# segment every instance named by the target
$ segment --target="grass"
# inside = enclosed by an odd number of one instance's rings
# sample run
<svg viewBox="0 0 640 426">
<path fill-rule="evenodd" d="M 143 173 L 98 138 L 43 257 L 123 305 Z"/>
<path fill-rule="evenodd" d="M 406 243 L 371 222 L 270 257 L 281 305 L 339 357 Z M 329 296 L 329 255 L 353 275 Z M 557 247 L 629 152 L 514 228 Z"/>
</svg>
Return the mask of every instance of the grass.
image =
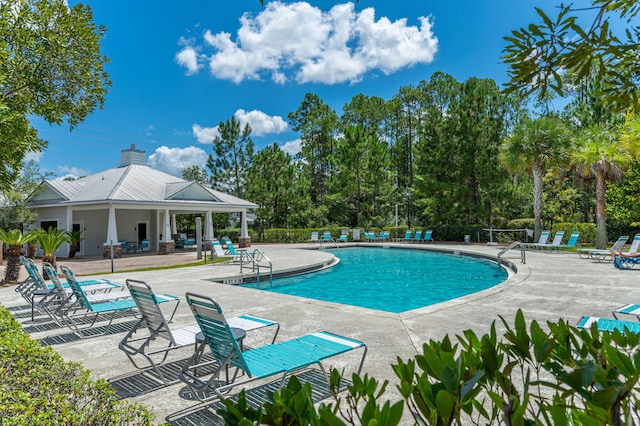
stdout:
<svg viewBox="0 0 640 426">
<path fill-rule="evenodd" d="M 205 259 L 195 262 L 184 264 L 171 265 L 161 266 L 153 266 L 141 268 L 118 270 L 117 273 L 132 272 L 140 272 L 160 270 L 174 269 L 187 267 L 200 266 L 208 264 L 212 264 L 224 262 L 227 259 L 223 258 L 218 258 L 214 259 Z M 80 276 L 86 276 L 99 275 L 110 274 L 113 272 L 109 271 L 96 272 L 92 272 L 87 274 L 77 274 Z"/>
</svg>

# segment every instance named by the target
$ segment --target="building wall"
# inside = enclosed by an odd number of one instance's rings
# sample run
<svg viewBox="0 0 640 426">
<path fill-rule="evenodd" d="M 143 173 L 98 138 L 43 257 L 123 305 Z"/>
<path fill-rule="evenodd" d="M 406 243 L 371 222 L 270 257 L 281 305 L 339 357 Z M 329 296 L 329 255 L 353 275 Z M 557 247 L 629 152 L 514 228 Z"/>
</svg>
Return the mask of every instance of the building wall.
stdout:
<svg viewBox="0 0 640 426">
<path fill-rule="evenodd" d="M 32 225 L 32 229 L 42 229 L 41 223 L 45 222 L 56 221 L 58 229 L 66 229 L 67 219 L 67 211 L 66 207 L 55 207 L 57 208 L 33 209 L 37 216 L 36 224 Z M 69 244 L 65 244 L 57 250 L 55 254 L 56 257 L 67 257 L 69 252 Z M 36 256 L 41 257 L 44 253 L 37 244 Z"/>
<path fill-rule="evenodd" d="M 89 256 L 102 255 L 103 251 L 103 245 L 105 242 L 108 219 L 108 209 L 101 209 L 97 210 L 79 210 L 73 211 L 73 222 L 84 222 L 83 237 L 83 254 Z M 118 245 L 118 242 L 113 243 Z"/>
<path fill-rule="evenodd" d="M 72 214 L 72 223 L 82 222 L 83 226 L 82 254 L 89 256 L 102 255 L 107 233 L 108 219 L 108 208 L 92 210 L 74 210 Z M 156 238 L 157 227 L 155 210 L 116 209 L 116 217 L 118 240 L 138 241 L 138 222 L 147 222 L 147 235 L 150 242 L 149 250 L 156 252 L 158 248 Z M 57 207 L 55 208 L 35 208 L 34 210 L 38 215 L 38 220 L 34 227 L 39 228 L 40 221 L 58 220 L 58 229 L 66 229 L 67 217 L 67 207 Z M 55 253 L 59 257 L 67 257 L 70 245 L 66 244 Z M 39 251 L 35 256 L 41 256 L 43 252 Z M 113 241 L 114 245 L 118 245 L 120 241 Z"/>
</svg>

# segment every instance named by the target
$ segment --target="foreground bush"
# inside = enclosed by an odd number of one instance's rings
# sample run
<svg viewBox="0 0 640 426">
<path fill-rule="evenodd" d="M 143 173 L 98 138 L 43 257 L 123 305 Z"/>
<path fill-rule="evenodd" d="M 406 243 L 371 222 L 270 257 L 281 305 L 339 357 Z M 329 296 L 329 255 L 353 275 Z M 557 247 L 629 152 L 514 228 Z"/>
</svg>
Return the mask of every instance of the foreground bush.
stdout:
<svg viewBox="0 0 640 426">
<path fill-rule="evenodd" d="M 90 373 L 77 363 L 65 362 L 59 354 L 49 347 L 43 347 L 21 331 L 20 326 L 7 309 L 0 305 L 0 422 L 3 426 L 11 425 L 101 425 L 150 424 L 153 419 L 153 414 L 141 405 L 119 400 L 111 386 L 105 380 L 94 380 L 90 378 Z"/>
<path fill-rule="evenodd" d="M 390 425 L 406 423 L 408 414 L 401 420 L 403 409 L 407 409 L 415 424 L 424 425 L 502 424 L 511 425 L 640 425 L 640 355 L 637 351 L 640 335 L 631 333 L 609 332 L 600 333 L 596 329 L 578 330 L 562 320 L 548 323 L 545 331 L 535 320 L 527 327 L 522 311 L 517 313 L 513 327 L 502 320 L 506 331 L 499 339 L 494 322 L 488 335 L 479 336 L 469 330 L 456 337 L 457 343 L 453 344 L 449 337 L 424 344 L 423 353 L 408 361 L 398 360 L 393 368 L 400 381 L 398 388 L 404 400 L 394 403 L 383 400 L 387 381 L 381 384 L 372 378 L 353 375 L 353 383 L 343 395 L 336 392 L 340 377 L 337 371 L 332 371 L 332 385 L 333 401 L 314 407 L 311 397 L 311 386 L 292 379 L 286 388 L 272 396 L 271 400 L 257 409 L 249 408 L 241 393 L 238 404 L 224 400 L 226 408 L 218 411 L 229 424 Z"/>
</svg>

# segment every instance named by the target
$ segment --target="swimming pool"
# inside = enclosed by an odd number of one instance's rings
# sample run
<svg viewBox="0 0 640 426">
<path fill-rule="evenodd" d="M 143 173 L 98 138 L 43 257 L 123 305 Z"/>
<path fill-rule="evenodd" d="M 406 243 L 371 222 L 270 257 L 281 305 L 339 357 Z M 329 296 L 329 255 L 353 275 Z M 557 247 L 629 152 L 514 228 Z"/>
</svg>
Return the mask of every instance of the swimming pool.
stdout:
<svg viewBox="0 0 640 426">
<path fill-rule="evenodd" d="M 416 250 L 384 248 L 353 247 L 327 251 L 332 253 L 341 260 L 339 264 L 321 271 L 286 278 L 274 279 L 272 283 L 267 282 L 242 284 L 242 286 L 285 294 L 298 296 L 396 313 L 407 311 L 453 299 L 492 287 L 507 279 L 508 275 L 505 269 L 485 259 L 423 250 Z"/>
</svg>

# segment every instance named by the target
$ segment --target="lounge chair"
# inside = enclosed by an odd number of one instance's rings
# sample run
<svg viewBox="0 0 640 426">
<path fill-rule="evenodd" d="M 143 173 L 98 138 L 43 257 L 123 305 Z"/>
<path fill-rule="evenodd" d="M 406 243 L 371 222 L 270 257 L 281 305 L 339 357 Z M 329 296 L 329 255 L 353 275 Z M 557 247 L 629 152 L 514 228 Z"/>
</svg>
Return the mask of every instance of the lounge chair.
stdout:
<svg viewBox="0 0 640 426">
<path fill-rule="evenodd" d="M 612 257 L 611 251 L 617 252 L 621 250 L 629 239 L 630 236 L 624 235 L 619 237 L 610 249 L 582 249 L 578 250 L 578 254 L 580 258 L 588 258 L 596 262 L 611 261 L 613 260 L 613 255 Z M 640 244 L 640 236 L 635 236 L 638 237 L 638 241 Z M 636 249 L 637 251 L 637 244 Z"/>
<path fill-rule="evenodd" d="M 633 239 L 628 251 L 624 252 L 621 253 L 625 254 L 635 254 L 637 253 L 639 248 L 640 248 L 640 234 L 636 234 Z"/>
<path fill-rule="evenodd" d="M 35 312 L 35 308 L 44 313 L 50 314 L 48 310 L 43 310 L 45 303 L 53 303 L 53 299 L 58 299 L 62 296 L 56 296 L 53 292 L 55 287 L 53 282 L 47 282 L 42 275 L 38 267 L 32 259 L 21 256 L 21 261 L 30 278 L 29 282 L 26 282 L 15 288 L 31 306 L 31 318 L 34 319 Z M 122 290 L 122 286 L 105 280 L 98 280 L 95 279 L 78 282 L 78 284 L 84 287 L 84 291 L 88 293 L 111 291 L 113 289 L 118 289 Z M 67 282 L 61 283 L 66 293 L 70 293 L 71 291 Z M 57 272 L 53 273 L 47 272 L 50 277 L 57 276 Z"/>
<path fill-rule="evenodd" d="M 411 240 L 413 242 L 420 242 L 422 238 L 422 235 L 423 231 L 421 230 L 417 230 L 414 236 Z"/>
<path fill-rule="evenodd" d="M 216 239 L 211 241 L 212 250 L 216 258 L 226 258 L 229 262 L 234 263 L 238 263 L 242 262 L 243 254 L 239 253 L 233 254 L 230 254 L 229 250 L 225 251 L 222 247 L 221 243 Z M 232 245 L 227 244 L 227 248 L 230 246 L 234 253 L 236 252 Z"/>
<path fill-rule="evenodd" d="M 365 242 L 373 242 L 377 240 L 375 233 L 375 232 L 366 231 L 365 233 L 364 231 Z"/>
<path fill-rule="evenodd" d="M 193 352 L 198 335 L 201 331 L 197 324 L 172 330 L 167 320 L 157 297 L 150 285 L 145 282 L 131 279 L 126 279 L 126 285 L 135 302 L 140 314 L 140 320 L 126 335 L 120 342 L 118 348 L 124 352 L 135 367 L 141 370 L 153 369 L 159 378 L 167 385 L 177 382 L 181 379 L 170 380 L 164 375 L 159 367 L 173 351 L 187 347 Z M 278 322 L 248 315 L 228 319 L 230 327 L 240 329 L 245 332 L 261 328 L 274 326 L 276 329 L 272 342 L 276 339 L 280 326 Z M 143 358 L 147 361 L 144 365 L 136 361 Z"/>
<path fill-rule="evenodd" d="M 348 235 L 346 234 L 341 234 L 338 240 L 338 242 L 348 242 Z"/>
<path fill-rule="evenodd" d="M 590 329 L 594 323 L 596 324 L 598 331 L 607 331 L 612 332 L 616 330 L 623 332 L 629 331 L 635 333 L 640 333 L 640 322 L 634 321 L 625 321 L 617 319 L 602 318 L 598 317 L 584 316 L 579 322 L 576 327 L 582 329 Z"/>
<path fill-rule="evenodd" d="M 335 243 L 335 241 L 332 237 L 330 232 L 328 231 L 324 231 L 322 236 L 321 241 L 322 242 L 326 243 L 329 242 Z"/>
<path fill-rule="evenodd" d="M 70 303 L 66 304 L 56 312 L 64 323 L 74 332 L 83 330 L 92 327 L 98 320 L 101 314 L 111 314 L 108 317 L 108 322 L 102 334 L 107 333 L 116 316 L 119 312 L 128 311 L 135 313 L 136 307 L 135 301 L 131 297 L 124 299 L 104 300 L 97 303 L 92 303 L 77 282 L 75 275 L 71 269 L 65 266 L 60 266 L 61 269 L 73 291 L 74 300 Z M 176 311 L 179 303 L 179 297 L 164 294 L 156 296 L 159 302 L 176 302 L 171 317 L 172 318 Z M 78 311 L 82 311 L 80 315 L 76 315 Z M 80 337 L 85 336 L 79 332 Z"/>
<path fill-rule="evenodd" d="M 118 285 L 119 291 L 97 293 L 88 291 L 86 286 L 84 287 L 80 286 L 80 290 L 85 294 L 87 300 L 91 303 L 99 303 L 123 299 L 131 298 L 130 292 L 122 291 L 123 287 Z M 42 265 L 48 276 L 50 277 L 54 287 L 53 292 L 60 294 L 64 294 L 68 296 L 72 299 L 76 297 L 71 283 L 66 289 L 58 277 L 57 272 L 51 264 L 47 262 L 43 262 Z M 79 282 L 75 282 L 79 285 Z"/>
<path fill-rule="evenodd" d="M 242 351 L 220 306 L 211 298 L 191 293 L 186 293 L 186 299 L 196 319 L 214 359 L 217 363 L 215 371 L 207 378 L 198 376 L 194 371 L 200 354 L 195 353 L 179 373 L 180 378 L 192 391 L 201 402 L 224 396 L 234 387 L 259 379 L 276 376 L 280 376 L 280 387 L 284 384 L 285 380 L 290 374 L 298 372 L 315 365 L 319 366 L 328 382 L 327 374 L 322 361 L 358 348 L 363 348 L 364 352 L 357 372 L 360 373 L 366 354 L 367 347 L 363 342 L 327 332 L 319 332 L 305 335 L 295 339 Z M 233 376 L 229 380 L 221 381 L 220 373 L 228 371 L 228 367 L 235 368 Z M 206 390 L 211 390 L 215 393 L 207 395 Z"/>
<path fill-rule="evenodd" d="M 247 251 L 244 249 L 240 249 L 236 250 L 231 240 L 227 239 L 226 242 L 226 250 L 227 254 L 228 254 L 235 257 L 236 256 L 241 256 L 241 254 Z"/>
<path fill-rule="evenodd" d="M 389 241 L 390 239 L 390 235 L 388 231 L 381 231 L 378 237 L 378 240 L 381 241 Z"/>
<path fill-rule="evenodd" d="M 640 265 L 640 257 L 627 257 L 613 256 L 613 263 L 616 268 L 623 270 L 627 270 L 634 269 L 636 265 Z"/>
<path fill-rule="evenodd" d="M 311 235 L 309 240 L 306 241 L 309 243 L 318 243 L 319 241 L 319 235 L 317 231 L 313 231 L 312 233 L 311 231 Z"/>
<path fill-rule="evenodd" d="M 407 230 L 403 238 L 398 238 L 394 240 L 396 241 L 408 242 L 412 241 L 412 232 L 411 230 Z"/>
<path fill-rule="evenodd" d="M 631 315 L 635 316 L 640 321 L 640 304 L 626 304 L 612 310 L 612 315 L 613 313 L 614 318 L 619 319 L 618 315 L 622 314 Z"/>
<path fill-rule="evenodd" d="M 575 231 L 573 232 L 572 232 L 567 243 L 568 244 L 558 244 L 556 245 L 552 243 L 547 249 L 551 251 L 559 251 L 563 249 L 567 249 L 574 248 L 576 245 L 578 241 L 580 235 L 580 231 Z"/>
<path fill-rule="evenodd" d="M 547 244 L 532 244 L 534 245 L 536 249 L 543 250 L 550 249 L 555 246 L 560 246 L 564 237 L 564 231 L 557 231 L 555 234 L 552 242 Z"/>
<path fill-rule="evenodd" d="M 546 230 L 542 230 L 540 234 L 539 239 L 537 243 L 531 243 L 525 244 L 525 248 L 537 249 L 542 246 L 546 246 L 547 244 L 548 239 L 550 235 L 550 231 Z"/>
<path fill-rule="evenodd" d="M 429 229 L 425 231 L 425 232 L 422 239 L 421 238 L 420 242 L 432 242 L 434 241 L 432 237 L 433 230 L 431 229 Z"/>
<path fill-rule="evenodd" d="M 187 238 L 185 246 L 186 248 L 191 250 L 196 249 L 196 242 L 195 238 L 191 237 L 192 238 Z"/>
<path fill-rule="evenodd" d="M 77 281 L 77 284 L 82 287 L 85 292 L 90 293 L 100 291 L 123 290 L 122 286 L 116 283 L 101 279 L 92 279 L 88 280 Z M 47 282 L 40 272 L 38 267 L 32 259 L 22 256 L 21 260 L 30 277 L 40 289 L 53 289 L 54 285 L 53 282 Z M 62 286 L 69 289 L 69 285 L 66 281 L 62 281 Z M 51 278 L 52 274 L 46 273 Z M 57 271 L 54 275 L 57 277 Z"/>
<path fill-rule="evenodd" d="M 56 312 L 61 321 L 74 332 L 79 332 L 93 327 L 103 313 L 107 316 L 108 322 L 101 334 L 106 334 L 109 330 L 111 325 L 117 314 L 126 311 L 133 312 L 136 307 L 135 302 L 131 298 L 92 304 L 87 298 L 85 294 L 75 280 L 73 273 L 68 267 L 60 266 L 75 296 L 75 300 L 60 307 Z M 77 333 L 82 338 L 86 337 L 81 333 Z"/>
</svg>

